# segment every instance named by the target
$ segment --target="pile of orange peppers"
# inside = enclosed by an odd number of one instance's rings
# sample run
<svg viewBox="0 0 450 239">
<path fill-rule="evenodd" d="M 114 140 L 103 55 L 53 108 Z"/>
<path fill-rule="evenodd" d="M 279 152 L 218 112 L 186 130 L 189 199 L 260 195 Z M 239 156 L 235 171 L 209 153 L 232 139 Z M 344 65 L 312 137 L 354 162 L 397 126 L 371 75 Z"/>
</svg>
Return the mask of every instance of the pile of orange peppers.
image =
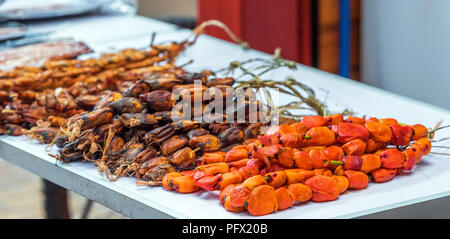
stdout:
<svg viewBox="0 0 450 239">
<path fill-rule="evenodd" d="M 297 203 L 303 203 L 310 200 L 315 202 L 332 201 L 350 189 L 357 190 L 366 188 L 369 182 L 382 183 L 390 180 L 402 172 L 411 170 L 431 149 L 431 142 L 428 137 L 428 129 L 421 124 L 411 125 L 399 124 L 397 120 L 391 118 L 383 119 L 371 118 L 367 119 L 350 116 L 345 119 L 341 113 L 325 117 L 319 116 L 306 116 L 299 122 L 270 127 L 265 134 L 255 139 L 248 140 L 226 152 L 205 153 L 201 158 L 197 159 L 198 166 L 192 171 L 173 172 L 165 175 L 162 183 L 165 189 L 185 193 L 190 193 L 202 190 L 212 191 L 219 190 L 219 200 L 226 210 L 233 212 L 248 211 L 251 215 L 260 216 L 287 209 Z"/>
</svg>

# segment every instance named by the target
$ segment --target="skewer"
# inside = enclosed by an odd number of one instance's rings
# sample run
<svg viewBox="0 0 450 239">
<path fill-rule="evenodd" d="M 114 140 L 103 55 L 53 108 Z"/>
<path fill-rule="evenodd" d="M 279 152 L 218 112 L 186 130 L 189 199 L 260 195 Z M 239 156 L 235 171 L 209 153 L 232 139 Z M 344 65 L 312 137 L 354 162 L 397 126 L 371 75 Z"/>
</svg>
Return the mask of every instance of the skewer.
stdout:
<svg viewBox="0 0 450 239">
<path fill-rule="evenodd" d="M 440 155 L 449 156 L 450 156 L 450 153 L 442 153 L 434 152 L 430 152 L 430 154 Z"/>
</svg>

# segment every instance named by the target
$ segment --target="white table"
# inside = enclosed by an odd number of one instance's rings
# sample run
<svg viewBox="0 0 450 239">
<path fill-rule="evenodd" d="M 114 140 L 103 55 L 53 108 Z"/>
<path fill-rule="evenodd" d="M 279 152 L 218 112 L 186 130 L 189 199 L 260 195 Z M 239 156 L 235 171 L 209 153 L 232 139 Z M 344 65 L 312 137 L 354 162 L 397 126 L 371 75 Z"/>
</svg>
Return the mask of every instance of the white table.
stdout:
<svg viewBox="0 0 450 239">
<path fill-rule="evenodd" d="M 63 164 L 48 156 L 45 146 L 22 137 L 0 136 L 0 157 L 59 185 L 82 195 L 132 218 L 253 218 L 249 213 L 230 213 L 221 206 L 217 198 L 217 193 L 203 192 L 191 194 L 179 194 L 159 188 L 136 186 L 134 178 L 122 178 L 115 182 L 110 182 L 97 172 L 97 168 L 90 163 L 78 162 Z M 410 205 L 407 211 L 420 210 L 414 204 L 440 198 L 446 199 L 450 194 L 450 158 L 443 156 L 426 156 L 410 175 L 398 176 L 392 181 L 381 184 L 370 184 L 366 190 L 354 191 L 339 197 L 336 201 L 324 203 L 308 203 L 304 205 L 297 205 L 290 209 L 264 216 L 259 218 L 350 218 L 363 216 L 379 212 L 389 212 L 401 207 Z M 433 127 L 439 120 L 444 119 L 444 124 L 450 123 L 450 112 L 443 109 L 394 94 L 309 67 L 300 65 L 296 72 L 282 69 L 272 73 L 272 77 L 292 76 L 315 89 L 322 100 L 326 97 L 330 109 L 340 110 L 348 107 L 362 115 L 381 117 L 394 117 L 405 123 L 420 123 Z M 55 35 L 72 35 L 76 39 L 84 40 L 97 51 L 108 51 L 112 48 L 119 49 L 127 47 L 143 47 L 149 44 L 151 31 L 159 32 L 155 41 L 182 40 L 190 34 L 188 30 L 176 31 L 174 26 L 141 17 L 91 17 L 88 19 L 72 19 L 74 27 Z M 259 57 L 270 57 L 266 54 L 252 50 L 244 50 L 233 44 L 207 36 L 201 36 L 196 44 L 183 53 L 178 62 L 183 63 L 193 58 L 194 63 L 188 66 L 187 70 L 217 69 L 225 67 L 231 61 Z M 97 24 L 109 27 L 101 29 L 101 34 L 97 34 Z M 450 131 L 443 131 L 436 134 L 439 139 Z M 416 211 L 415 216 L 419 218 L 422 212 Z M 286 102 L 289 97 L 282 97 L 281 101 Z M 432 149 L 437 153 L 444 150 Z"/>
</svg>

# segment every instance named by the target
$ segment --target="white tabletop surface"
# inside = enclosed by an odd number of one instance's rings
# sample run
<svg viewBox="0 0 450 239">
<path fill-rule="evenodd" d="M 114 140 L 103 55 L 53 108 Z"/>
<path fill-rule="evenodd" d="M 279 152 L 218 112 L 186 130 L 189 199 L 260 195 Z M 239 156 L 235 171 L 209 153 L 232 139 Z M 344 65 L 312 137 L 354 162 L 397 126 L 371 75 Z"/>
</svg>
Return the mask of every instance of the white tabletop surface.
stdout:
<svg viewBox="0 0 450 239">
<path fill-rule="evenodd" d="M 183 218 L 255 218 L 247 213 L 233 213 L 226 211 L 220 204 L 216 193 L 202 192 L 191 194 L 179 194 L 159 188 L 136 186 L 134 178 L 122 178 L 115 182 L 110 182 L 97 172 L 97 168 L 90 163 L 77 162 L 66 164 L 59 163 L 49 156 L 45 146 L 22 137 L 0 136 L 0 157 L 12 162 L 53 182 L 83 195 L 130 217 L 164 218 L 168 217 Z M 411 174 L 399 176 L 390 182 L 379 184 L 370 183 L 367 189 L 355 191 L 342 195 L 335 202 L 315 203 L 311 202 L 258 218 L 352 218 L 450 195 L 450 159 L 445 156 L 431 155 L 424 158 Z M 443 109 L 394 94 L 309 67 L 299 65 L 299 70 L 293 71 L 280 69 L 268 76 L 278 78 L 292 76 L 315 89 L 321 99 L 325 99 L 330 109 L 338 110 L 349 108 L 361 115 L 380 117 L 393 117 L 404 123 L 412 124 L 420 123 L 432 127 L 442 118 L 445 124 L 450 123 L 450 112 Z M 158 32 L 156 41 L 181 41 L 191 33 L 186 30 L 178 31 L 173 26 L 142 17 L 108 17 L 102 16 L 76 19 L 69 23 L 72 27 L 54 34 L 57 36 L 70 36 L 85 41 L 97 51 L 107 51 L 129 47 L 144 47 L 149 43 L 151 31 Z M 193 58 L 194 63 L 188 66 L 187 70 L 218 69 L 222 68 L 234 60 L 243 60 L 256 57 L 269 57 L 269 55 L 253 50 L 244 50 L 233 44 L 207 36 L 201 36 L 196 44 L 184 52 L 177 62 L 184 63 Z M 444 130 L 435 137 L 442 138 L 449 134 L 450 130 Z M 290 98 L 282 97 L 281 102 L 287 102 Z M 432 149 L 437 153 L 444 150 Z M 49 23 L 44 27 L 52 27 Z"/>
</svg>

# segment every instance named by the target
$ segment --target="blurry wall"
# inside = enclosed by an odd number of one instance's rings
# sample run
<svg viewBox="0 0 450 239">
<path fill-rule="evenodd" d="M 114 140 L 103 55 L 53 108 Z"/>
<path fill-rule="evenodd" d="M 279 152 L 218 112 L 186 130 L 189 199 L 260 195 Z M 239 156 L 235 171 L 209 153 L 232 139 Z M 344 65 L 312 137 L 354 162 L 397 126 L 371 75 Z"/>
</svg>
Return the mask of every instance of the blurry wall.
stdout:
<svg viewBox="0 0 450 239">
<path fill-rule="evenodd" d="M 450 6 L 450 0 L 364 0 L 362 14 L 362 81 L 407 96 L 450 109 L 450 16 L 449 12 Z"/>
<path fill-rule="evenodd" d="M 197 5 L 195 0 L 138 0 L 139 7 L 138 14 L 141 15 L 154 18 L 158 18 L 162 17 L 171 16 L 196 17 Z"/>
<path fill-rule="evenodd" d="M 315 65 L 318 68 L 325 71 L 338 74 L 339 70 L 339 42 L 340 38 L 339 33 L 339 22 L 340 18 L 339 7 L 339 0 L 314 0 L 317 5 L 317 36 L 312 37 L 317 37 L 317 45 L 313 46 L 313 54 Z M 351 0 L 351 8 L 350 12 L 351 16 L 351 72 L 350 77 L 354 80 L 360 80 L 360 38 L 361 0 Z"/>
</svg>

